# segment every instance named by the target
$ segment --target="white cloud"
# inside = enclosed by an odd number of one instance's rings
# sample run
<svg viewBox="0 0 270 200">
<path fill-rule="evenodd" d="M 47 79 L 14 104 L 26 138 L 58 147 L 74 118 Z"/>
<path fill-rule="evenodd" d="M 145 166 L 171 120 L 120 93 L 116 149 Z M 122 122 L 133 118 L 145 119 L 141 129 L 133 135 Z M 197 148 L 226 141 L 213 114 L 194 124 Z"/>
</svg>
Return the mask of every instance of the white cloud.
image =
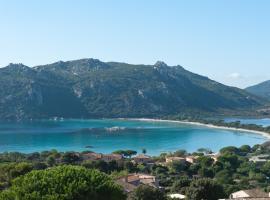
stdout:
<svg viewBox="0 0 270 200">
<path fill-rule="evenodd" d="M 233 74 L 232 72 L 229 76 L 229 78 L 237 79 L 241 78 L 241 75 L 239 73 L 235 72 Z"/>
</svg>

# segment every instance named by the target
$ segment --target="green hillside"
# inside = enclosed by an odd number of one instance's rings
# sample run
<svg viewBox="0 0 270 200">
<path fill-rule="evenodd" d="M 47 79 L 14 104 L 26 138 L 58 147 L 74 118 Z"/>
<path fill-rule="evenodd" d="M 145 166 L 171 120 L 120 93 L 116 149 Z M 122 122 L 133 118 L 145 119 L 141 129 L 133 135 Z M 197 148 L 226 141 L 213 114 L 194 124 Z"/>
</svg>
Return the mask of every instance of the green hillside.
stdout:
<svg viewBox="0 0 270 200">
<path fill-rule="evenodd" d="M 246 88 L 247 91 L 258 96 L 265 98 L 270 100 L 270 80 L 268 81 L 266 81 L 256 85 Z"/>
<path fill-rule="evenodd" d="M 123 63 L 110 62 L 106 63 L 95 59 L 83 59 L 74 61 L 62 62 L 62 61 L 47 65 L 30 68 L 21 64 L 11 64 L 8 66 L 0 69 L 0 119 L 16 119 L 43 118 L 55 117 L 76 118 L 129 117 L 161 117 L 180 114 L 205 112 L 210 113 L 221 113 L 225 111 L 238 111 L 256 108 L 264 105 L 265 101 L 243 90 L 237 88 L 225 86 L 206 77 L 192 73 L 179 66 L 168 66 L 162 62 L 158 62 L 154 65 L 134 65 Z"/>
</svg>

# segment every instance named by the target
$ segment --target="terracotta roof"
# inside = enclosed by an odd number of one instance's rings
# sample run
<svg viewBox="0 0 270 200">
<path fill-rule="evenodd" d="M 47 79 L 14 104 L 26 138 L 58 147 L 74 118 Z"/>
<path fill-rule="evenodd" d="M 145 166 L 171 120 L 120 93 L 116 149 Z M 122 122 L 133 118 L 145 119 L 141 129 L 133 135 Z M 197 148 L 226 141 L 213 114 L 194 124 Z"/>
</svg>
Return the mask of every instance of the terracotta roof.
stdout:
<svg viewBox="0 0 270 200">
<path fill-rule="evenodd" d="M 104 154 L 103 157 L 107 157 L 108 158 L 109 157 L 115 159 L 121 159 L 124 157 L 122 155 L 118 154 Z"/>
<path fill-rule="evenodd" d="M 135 175 L 128 175 L 127 180 L 129 183 L 135 181 L 139 181 L 140 180 L 139 176 Z"/>
<path fill-rule="evenodd" d="M 93 153 L 89 153 L 83 154 L 83 155 L 84 158 L 88 157 L 89 158 L 101 159 L 102 158 L 102 154 L 98 153 L 97 153 L 91 152 Z"/>
<path fill-rule="evenodd" d="M 155 180 L 155 176 L 150 175 L 146 174 L 130 174 L 127 176 L 125 176 L 127 180 L 127 182 L 130 182 L 128 183 L 135 181 L 139 181 L 137 180 L 144 181 L 145 179 L 145 182 L 154 182 Z"/>
<path fill-rule="evenodd" d="M 141 184 L 150 185 L 148 186 L 156 187 L 158 186 L 155 180 L 155 177 L 150 175 L 144 174 L 129 174 L 129 175 L 121 177 L 122 178 L 117 179 L 117 183 L 124 187 L 124 188 L 126 192 L 130 192 L 132 191 Z"/>
</svg>

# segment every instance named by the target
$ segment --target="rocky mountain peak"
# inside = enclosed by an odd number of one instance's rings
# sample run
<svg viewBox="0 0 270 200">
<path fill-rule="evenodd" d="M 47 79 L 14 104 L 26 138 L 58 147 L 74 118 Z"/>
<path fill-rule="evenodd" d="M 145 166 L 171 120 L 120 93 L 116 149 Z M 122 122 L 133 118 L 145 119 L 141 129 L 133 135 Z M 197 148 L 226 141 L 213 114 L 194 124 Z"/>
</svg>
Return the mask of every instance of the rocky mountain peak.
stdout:
<svg viewBox="0 0 270 200">
<path fill-rule="evenodd" d="M 154 65 L 156 67 L 168 67 L 168 66 L 165 62 L 161 61 L 157 61 Z"/>
<path fill-rule="evenodd" d="M 3 69 L 3 70 L 7 70 L 11 72 L 28 72 L 33 71 L 33 69 L 21 63 L 10 63 L 9 65 L 4 68 Z"/>
<path fill-rule="evenodd" d="M 21 64 L 23 63 L 11 63 L 6 67 L 8 68 L 21 69 L 25 69 L 30 67 L 26 67 L 28 66 Z"/>
</svg>

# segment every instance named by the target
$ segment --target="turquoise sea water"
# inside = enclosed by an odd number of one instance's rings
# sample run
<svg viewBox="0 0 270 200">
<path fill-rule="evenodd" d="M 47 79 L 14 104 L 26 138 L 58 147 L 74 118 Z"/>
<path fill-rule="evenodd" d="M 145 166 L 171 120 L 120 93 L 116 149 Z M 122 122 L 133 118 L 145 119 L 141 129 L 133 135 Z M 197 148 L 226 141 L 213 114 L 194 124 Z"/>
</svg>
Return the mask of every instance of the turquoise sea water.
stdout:
<svg viewBox="0 0 270 200">
<path fill-rule="evenodd" d="M 209 148 L 216 151 L 225 146 L 233 145 L 238 146 L 245 144 L 252 145 L 265 142 L 267 139 L 260 135 L 236 131 L 207 128 L 208 127 L 166 122 L 152 122 L 129 120 L 102 120 L 52 120 L 24 122 L 0 122 L 0 152 L 8 151 L 31 152 L 55 149 L 62 151 L 78 151 L 91 150 L 97 152 L 107 153 L 121 149 L 132 149 L 141 152 L 141 148 L 146 148 L 149 155 L 157 155 L 164 152 L 174 151 L 178 149 L 185 149 L 190 152 L 196 151 L 197 149 L 202 147 Z M 86 146 L 92 146 L 92 148 L 86 148 Z"/>
</svg>

